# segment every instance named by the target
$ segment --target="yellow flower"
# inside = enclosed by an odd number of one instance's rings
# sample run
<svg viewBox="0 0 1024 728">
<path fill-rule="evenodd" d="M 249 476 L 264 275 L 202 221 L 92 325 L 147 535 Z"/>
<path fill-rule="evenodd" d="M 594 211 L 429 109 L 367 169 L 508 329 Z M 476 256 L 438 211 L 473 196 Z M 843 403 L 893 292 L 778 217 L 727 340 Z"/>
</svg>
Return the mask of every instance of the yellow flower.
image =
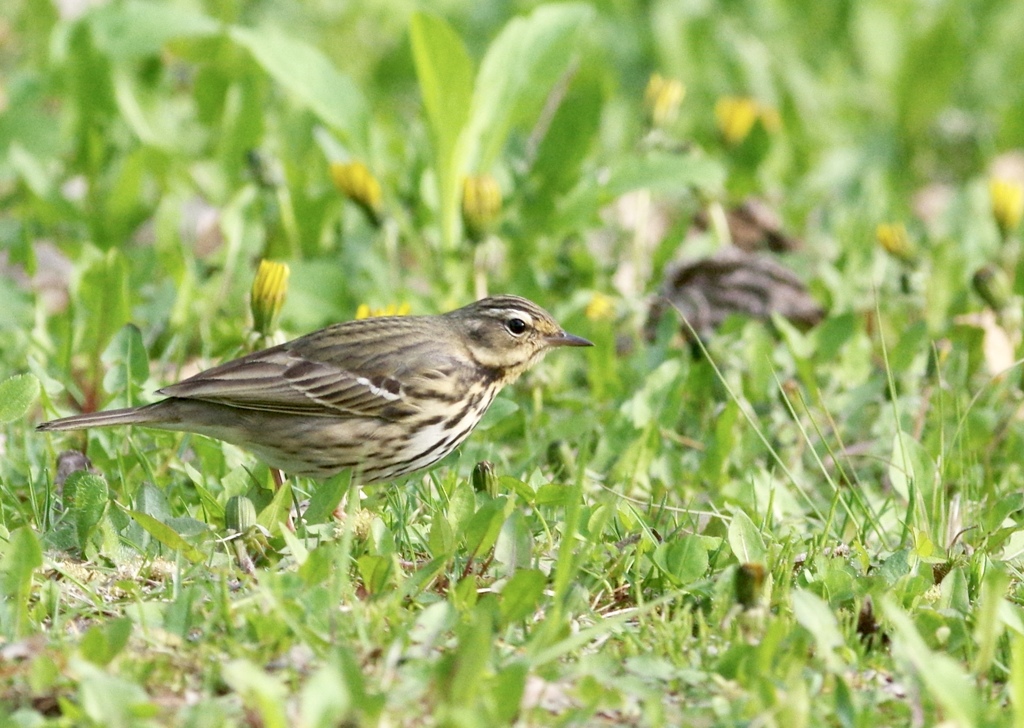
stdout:
<svg viewBox="0 0 1024 728">
<path fill-rule="evenodd" d="M 251 309 L 254 323 L 253 327 L 255 332 L 264 337 L 269 336 L 277 328 L 277 321 L 286 297 L 290 270 L 287 264 L 269 261 L 264 259 L 260 263 L 251 291 Z"/>
<path fill-rule="evenodd" d="M 680 106 L 686 92 L 685 86 L 677 79 L 663 77 L 658 73 L 653 73 L 646 87 L 644 101 L 650 118 L 654 126 L 664 127 L 670 125 L 677 119 Z"/>
<path fill-rule="evenodd" d="M 909 262 L 913 260 L 916 253 L 905 226 L 901 223 L 884 223 L 878 225 L 876 229 L 876 238 L 879 244 L 892 256 L 904 262 Z"/>
<path fill-rule="evenodd" d="M 395 304 L 389 304 L 383 307 L 371 308 L 367 303 L 362 303 L 357 308 L 355 318 L 356 320 L 374 317 L 391 316 L 406 316 L 411 310 L 409 303 Z"/>
<path fill-rule="evenodd" d="M 758 111 L 756 103 L 751 98 L 729 97 L 724 97 L 717 100 L 715 106 L 715 116 L 720 133 L 729 144 L 737 144 L 747 137 L 756 121 Z"/>
<path fill-rule="evenodd" d="M 470 238 L 475 241 L 479 241 L 486 233 L 490 231 L 500 218 L 502 203 L 502 195 L 500 187 L 494 177 L 486 173 L 468 176 L 464 181 L 462 199 L 462 214 L 465 225 Z"/>
<path fill-rule="evenodd" d="M 351 161 L 349 162 L 333 162 L 330 166 L 330 174 L 337 189 L 362 208 L 374 223 L 379 223 L 382 200 L 381 185 L 362 161 Z"/>
<path fill-rule="evenodd" d="M 992 213 L 1003 238 L 1009 237 L 1016 229 L 1020 223 L 1024 207 L 1024 188 L 1020 183 L 1002 179 L 992 179 L 989 183 Z"/>
<path fill-rule="evenodd" d="M 781 127 L 781 121 L 778 111 L 771 107 L 762 105 L 748 97 L 727 96 L 717 99 L 715 106 L 715 115 L 719 132 L 729 145 L 738 145 L 749 135 L 756 122 L 760 121 L 766 132 L 777 132 Z"/>
<path fill-rule="evenodd" d="M 595 292 L 592 296 L 585 309 L 585 316 L 592 321 L 597 321 L 608 320 L 614 317 L 615 313 L 614 299 L 600 292 Z"/>
</svg>

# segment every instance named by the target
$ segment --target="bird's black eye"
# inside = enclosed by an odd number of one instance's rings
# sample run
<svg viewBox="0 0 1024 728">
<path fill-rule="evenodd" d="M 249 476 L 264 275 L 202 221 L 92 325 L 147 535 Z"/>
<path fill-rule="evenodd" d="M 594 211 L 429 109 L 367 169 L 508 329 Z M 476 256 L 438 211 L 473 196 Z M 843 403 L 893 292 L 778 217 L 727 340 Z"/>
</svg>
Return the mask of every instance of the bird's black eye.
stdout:
<svg viewBox="0 0 1024 728">
<path fill-rule="evenodd" d="M 506 325 L 507 330 L 514 336 L 518 336 L 524 333 L 527 328 L 527 324 L 522 318 L 515 317 L 508 320 Z"/>
</svg>

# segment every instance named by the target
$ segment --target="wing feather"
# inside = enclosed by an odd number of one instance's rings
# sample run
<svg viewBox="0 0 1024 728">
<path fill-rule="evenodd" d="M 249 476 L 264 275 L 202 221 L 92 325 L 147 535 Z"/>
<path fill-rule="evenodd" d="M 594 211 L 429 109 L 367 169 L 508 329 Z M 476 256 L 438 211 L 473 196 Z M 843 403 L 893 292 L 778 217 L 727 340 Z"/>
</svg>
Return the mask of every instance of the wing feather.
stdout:
<svg viewBox="0 0 1024 728">
<path fill-rule="evenodd" d="M 290 414 L 331 417 L 374 417 L 396 419 L 418 412 L 420 408 L 409 395 L 410 388 L 446 375 L 458 368 L 456 360 L 446 357 L 439 359 L 436 346 L 411 345 L 405 337 L 388 337 L 396 343 L 388 352 L 381 351 L 380 342 L 368 341 L 377 329 L 351 325 L 365 323 L 358 321 L 334 326 L 288 343 L 235 359 L 160 390 L 164 396 L 209 401 L 244 409 Z M 432 341 L 427 337 L 415 337 L 417 341 Z"/>
</svg>

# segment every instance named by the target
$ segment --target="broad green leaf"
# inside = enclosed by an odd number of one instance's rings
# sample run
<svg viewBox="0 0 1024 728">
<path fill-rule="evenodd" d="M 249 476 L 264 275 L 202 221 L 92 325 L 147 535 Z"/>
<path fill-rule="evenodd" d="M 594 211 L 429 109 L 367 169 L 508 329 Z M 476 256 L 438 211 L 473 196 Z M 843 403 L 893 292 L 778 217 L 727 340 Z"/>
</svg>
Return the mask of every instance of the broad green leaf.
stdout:
<svg viewBox="0 0 1024 728">
<path fill-rule="evenodd" d="M 475 512 L 475 503 L 476 497 L 471 485 L 467 480 L 460 480 L 450 494 L 447 512 L 448 519 L 454 532 L 458 533 L 462 531 Z"/>
<path fill-rule="evenodd" d="M 42 551 L 37 537 L 29 527 L 23 526 L 11 532 L 8 543 L 3 545 L 6 549 L 0 564 L 0 592 L 6 595 L 7 607 L 0 600 L 0 608 L 10 608 L 15 612 L 13 622 L 14 627 L 13 632 L 16 636 L 22 636 L 33 631 L 29 618 L 28 606 L 32 593 L 32 580 L 34 571 L 43 565 Z"/>
<path fill-rule="evenodd" d="M 191 562 L 198 563 L 205 559 L 205 555 L 183 538 L 175 529 L 163 522 L 143 512 L 129 509 L 122 509 L 154 538 L 165 546 L 180 553 Z"/>
<path fill-rule="evenodd" d="M 880 611 L 890 625 L 891 649 L 894 656 L 911 665 L 913 675 L 931 696 L 942 708 L 947 718 L 956 725 L 970 726 L 979 725 L 980 709 L 981 704 L 975 681 L 962 665 L 948 655 L 932 651 L 917 630 L 912 619 L 903 611 L 889 595 L 884 595 L 880 601 Z"/>
<path fill-rule="evenodd" d="M 53 166 L 46 164 L 46 159 L 41 152 L 31 152 L 18 142 L 14 140 L 10 145 L 7 154 L 7 160 L 12 169 L 29 190 L 42 199 L 53 197 L 58 183 Z"/>
<path fill-rule="evenodd" d="M 241 699 L 247 711 L 258 717 L 260 724 L 269 728 L 286 728 L 290 723 L 287 716 L 286 701 L 289 692 L 281 678 L 269 674 L 253 663 L 243 659 L 235 659 L 224 664 L 221 673 L 225 682 Z"/>
<path fill-rule="evenodd" d="M 644 377 L 642 385 L 631 398 L 622 404 L 620 408 L 621 413 L 630 420 L 636 428 L 642 430 L 650 423 L 652 419 L 666 404 L 666 394 L 669 388 L 677 382 L 682 370 L 682 365 L 678 359 L 669 359 L 662 363 L 653 371 Z"/>
<path fill-rule="evenodd" d="M 897 110 L 904 133 L 910 138 L 923 134 L 948 101 L 957 85 L 962 82 L 966 72 L 965 67 L 970 57 L 969 46 L 974 42 L 971 32 L 964 32 L 964 13 L 959 3 L 937 5 L 934 11 L 926 14 L 900 44 L 902 62 L 895 79 L 893 100 L 897 102 Z"/>
<path fill-rule="evenodd" d="M 409 633 L 409 640 L 414 646 L 432 649 L 446 638 L 446 633 L 457 624 L 459 615 L 447 601 L 440 601 L 427 606 L 414 620 Z"/>
<path fill-rule="evenodd" d="M 877 572 L 887 585 L 892 586 L 900 579 L 910 573 L 911 569 L 909 562 L 910 548 L 904 548 L 889 555 L 878 568 Z"/>
<path fill-rule="evenodd" d="M 929 355 L 930 345 L 928 327 L 924 321 L 917 321 L 910 324 L 900 332 L 899 338 L 895 345 L 888 351 L 886 361 L 894 374 L 900 375 L 908 371 L 920 357 Z"/>
<path fill-rule="evenodd" d="M 570 503 L 576 496 L 574 489 L 564 484 L 554 483 L 547 483 L 539 487 L 533 501 L 537 506 L 564 506 Z"/>
<path fill-rule="evenodd" d="M 101 359 L 107 368 L 103 383 L 104 390 L 116 396 L 111 406 L 131 406 L 136 404 L 136 393 L 149 377 L 149 362 L 141 331 L 135 325 L 127 324 L 117 332 L 103 353 Z"/>
<path fill-rule="evenodd" d="M 540 180 L 540 188 L 536 196 L 536 203 L 550 209 L 554 202 L 553 197 L 567 191 L 578 182 L 580 168 L 595 139 L 600 126 L 601 108 L 604 98 L 601 80 L 595 73 L 588 73 L 583 69 L 576 75 L 558 107 L 538 148 L 531 173 Z M 546 216 L 538 213 L 537 218 L 542 221 Z"/>
<path fill-rule="evenodd" d="M 172 512 L 164 492 L 149 482 L 143 484 L 135 494 L 134 505 L 135 509 L 163 521 L 172 517 Z"/>
<path fill-rule="evenodd" d="M 986 534 L 993 532 L 1001 526 L 1009 515 L 1024 508 L 1024 493 L 1004 493 L 997 502 L 989 504 L 983 512 L 977 515 L 981 520 L 980 526 Z"/>
<path fill-rule="evenodd" d="M 1004 597 L 1010 580 L 1006 573 L 1000 568 L 994 565 L 986 570 L 981 590 L 981 595 L 974 613 L 974 639 L 977 647 L 973 667 L 974 674 L 986 674 L 991 668 L 996 657 L 997 644 L 1004 630 L 1004 625 L 1000 615 L 1000 609 L 1005 601 Z"/>
<path fill-rule="evenodd" d="M 890 481 L 894 490 L 906 501 L 909 497 L 911 486 L 916 487 L 921 494 L 927 498 L 931 493 L 935 478 L 934 464 L 922 445 L 909 434 L 905 432 L 897 432 L 894 437 L 892 453 L 888 471 Z"/>
<path fill-rule="evenodd" d="M 448 592 L 448 597 L 453 606 L 461 613 L 465 613 L 475 608 L 479 600 L 479 595 L 480 583 L 478 578 L 474 573 L 469 573 L 468 575 L 458 580 L 452 589 L 451 587 Z"/>
<path fill-rule="evenodd" d="M 595 542 L 601 539 L 608 525 L 612 520 L 614 513 L 613 508 L 606 503 L 602 503 L 593 507 L 586 518 L 586 522 L 582 531 L 587 538 Z"/>
<path fill-rule="evenodd" d="M 725 170 L 721 163 L 711 158 L 693 154 L 683 156 L 659 153 L 640 158 L 627 158 L 625 162 L 612 169 L 609 180 L 603 188 L 604 199 L 610 200 L 637 189 L 650 189 L 654 191 L 671 192 L 687 191 L 692 188 L 711 194 L 722 191 L 725 179 Z"/>
<path fill-rule="evenodd" d="M 97 624 L 90 628 L 83 637 L 79 647 L 80 652 L 84 658 L 97 665 L 103 666 L 109 664 L 125 647 L 132 632 L 133 622 L 128 618 L 118 618 Z"/>
<path fill-rule="evenodd" d="M 304 562 L 298 569 L 298 573 L 306 585 L 311 587 L 324 583 L 330 576 L 337 563 L 336 546 L 333 542 L 321 545 L 309 552 Z"/>
<path fill-rule="evenodd" d="M 390 582 L 394 567 L 394 560 L 390 557 L 367 554 L 359 558 L 357 563 L 364 587 L 371 594 L 379 594 Z"/>
<path fill-rule="evenodd" d="M 40 390 L 40 383 L 38 378 L 31 374 L 23 374 L 10 377 L 0 383 L 0 424 L 11 422 L 23 418 L 38 397 Z"/>
<path fill-rule="evenodd" d="M 481 170 L 489 169 L 503 148 L 511 127 L 521 121 L 534 122 L 550 90 L 565 72 L 577 45 L 576 38 L 593 14 L 592 7 L 576 3 L 545 5 L 537 8 L 529 16 L 512 19 L 491 44 L 482 62 L 475 84 L 471 119 L 467 131 L 469 145 L 480 150 L 475 163 Z"/>
<path fill-rule="evenodd" d="M 792 594 L 793 617 L 815 638 L 818 654 L 832 670 L 842 669 L 843 665 L 835 651 L 845 645 L 845 643 L 835 615 L 827 603 L 815 594 L 801 589 L 795 589 Z"/>
<path fill-rule="evenodd" d="M 500 610 L 503 623 L 507 625 L 528 617 L 535 611 L 546 586 L 547 579 L 543 572 L 536 569 L 519 569 L 507 582 L 501 592 Z"/>
<path fill-rule="evenodd" d="M 308 506 L 303 513 L 303 518 L 309 526 L 324 523 L 331 519 L 345 494 L 349 490 L 351 482 L 351 471 L 346 471 L 319 484 L 313 493 Z"/>
<path fill-rule="evenodd" d="M 520 511 L 514 510 L 503 523 L 495 547 L 495 561 L 505 565 L 510 573 L 518 569 L 528 568 L 532 561 L 533 537 L 526 518 Z"/>
<path fill-rule="evenodd" d="M 514 401 L 507 397 L 498 396 L 484 415 L 480 423 L 474 428 L 474 432 L 483 432 L 504 421 L 520 409 L 519 405 Z"/>
<path fill-rule="evenodd" d="M 285 481 L 277 490 L 272 500 L 260 513 L 257 519 L 258 525 L 274 533 L 288 517 L 292 504 L 293 496 L 292 487 L 290 481 Z"/>
<path fill-rule="evenodd" d="M 289 528 L 282 528 L 280 531 L 281 536 L 284 541 L 288 551 L 296 563 L 300 568 L 306 562 L 309 552 L 303 540 L 298 536 Z"/>
<path fill-rule="evenodd" d="M 72 663 L 72 668 L 78 677 L 78 690 L 75 702 L 79 704 L 89 720 L 79 720 L 75 723 L 116 727 L 121 726 L 138 725 L 156 717 L 158 709 L 140 684 L 108 673 L 102 668 L 80 659 L 75 659 Z"/>
<path fill-rule="evenodd" d="M 805 361 L 814 355 L 815 338 L 811 335 L 800 330 L 785 317 L 773 312 L 772 322 L 782 336 L 794 357 Z"/>
<path fill-rule="evenodd" d="M 162 149 L 170 154 L 175 151 L 171 145 L 174 140 L 173 128 L 168 125 L 172 120 L 165 115 L 160 115 L 161 108 L 153 109 L 145 100 L 144 94 L 138 89 L 134 75 L 127 68 L 116 68 L 111 75 L 114 92 L 121 118 L 126 122 L 141 142 L 148 146 Z M 127 192 L 137 190 L 144 169 L 136 155 L 131 155 L 125 158 L 119 173 L 117 183 L 112 191 L 108 205 L 114 215 L 128 212 L 127 206 L 135 200 L 135 196 Z"/>
<path fill-rule="evenodd" d="M 219 521 L 224 518 L 225 508 L 208 489 L 198 482 L 193 480 L 190 485 L 196 492 L 205 510 L 209 517 L 208 521 Z"/>
<path fill-rule="evenodd" d="M 740 563 L 751 563 L 764 564 L 767 556 L 767 549 L 761 533 L 751 519 L 743 510 L 735 509 L 728 530 L 728 538 L 730 547 Z"/>
<path fill-rule="evenodd" d="M 303 684 L 299 696 L 299 702 L 301 706 L 299 725 L 316 726 L 339 726 L 353 723 L 349 718 L 352 709 L 353 695 L 340 670 L 334 664 L 326 664 L 316 669 Z"/>
<path fill-rule="evenodd" d="M 451 662 L 440 679 L 448 683 L 444 688 L 455 705 L 472 704 L 473 698 L 481 690 L 488 671 L 487 666 L 491 661 L 494 641 L 493 626 L 493 597 L 484 597 L 473 609 L 472 613 L 466 614 L 456 629 L 456 643 L 451 653 Z"/>
<path fill-rule="evenodd" d="M 130 269 L 129 262 L 119 248 L 112 248 L 104 254 L 93 259 L 83 273 L 78 286 L 76 299 L 81 309 L 79 320 L 80 349 L 91 354 L 95 366 L 99 363 L 100 356 L 116 332 L 128 323 L 130 314 Z"/>
<path fill-rule="evenodd" d="M 837 359 L 844 345 L 852 339 L 858 331 L 860 319 L 852 313 L 846 313 L 837 315 L 830 315 L 822 321 L 820 325 L 815 328 L 812 335 L 816 339 L 815 352 L 816 362 L 822 367 Z M 890 351 L 890 364 L 892 359 L 892 355 Z"/>
<path fill-rule="evenodd" d="M 1019 726 L 1024 725 L 1024 632 L 1013 632 L 1010 636 L 1010 650 L 1011 654 L 1008 684 L 1010 701 L 1013 707 L 1014 725 Z"/>
<path fill-rule="evenodd" d="M 454 553 L 455 545 L 456 541 L 454 532 L 448 520 L 442 517 L 436 516 L 432 521 L 430 530 L 428 534 L 428 546 L 432 555 L 437 558 L 446 557 Z"/>
<path fill-rule="evenodd" d="M 498 478 L 497 493 L 514 493 L 526 503 L 532 505 L 534 504 L 536 496 L 536 491 L 530 484 L 511 476 L 503 475 Z"/>
<path fill-rule="evenodd" d="M 194 38 L 214 35 L 220 32 L 222 26 L 216 20 L 179 4 L 130 1 L 122 3 L 110 3 L 98 8 L 87 17 L 93 31 L 96 45 L 117 60 L 130 60 L 157 55 L 167 42 L 179 38 Z"/>
<path fill-rule="evenodd" d="M 699 536 L 690 535 L 659 544 L 653 556 L 654 563 L 675 583 L 681 585 L 691 584 L 702 577 L 707 570 L 709 562 L 707 549 Z"/>
<path fill-rule="evenodd" d="M 484 504 L 467 523 L 464 534 L 466 550 L 470 555 L 475 556 L 487 552 L 494 544 L 499 534 L 505 518 L 505 507 L 509 504 L 506 497 L 498 497 Z"/>
<path fill-rule="evenodd" d="M 104 478 L 81 469 L 69 475 L 64 485 L 63 495 L 65 503 L 75 523 L 79 548 L 84 551 L 91 535 L 102 518 L 109 503 L 109 488 Z"/>
<path fill-rule="evenodd" d="M 291 323 L 296 329 L 309 330 L 322 326 L 325 319 L 338 320 L 349 317 L 354 309 L 349 306 L 344 306 L 336 295 L 328 295 L 328 292 L 346 291 L 352 273 L 347 266 L 325 264 L 325 259 L 288 261 L 291 271 L 286 310 Z"/>
<path fill-rule="evenodd" d="M 624 661 L 624 667 L 629 674 L 639 676 L 650 680 L 663 681 L 668 681 L 678 677 L 680 671 L 671 661 L 648 655 L 641 655 L 628 658 Z"/>
<path fill-rule="evenodd" d="M 326 56 L 316 48 L 304 42 L 286 35 L 277 29 L 265 26 L 257 29 L 235 27 L 230 28 L 229 35 L 234 41 L 248 50 L 264 70 L 319 118 L 343 136 L 347 142 L 363 153 L 368 149 L 368 111 L 366 102 L 359 90 L 349 78 L 337 70 Z"/>
<path fill-rule="evenodd" d="M 194 538 L 211 532 L 210 526 L 202 521 L 188 516 L 174 517 L 166 519 L 165 523 L 176 531 L 180 535 L 185 538 Z"/>
<path fill-rule="evenodd" d="M 523 721 L 517 720 L 521 713 L 523 700 L 527 679 L 531 671 L 530 664 L 526 660 L 521 659 L 503 664 L 492 682 L 491 694 L 495 709 L 494 717 L 495 725 L 514 725 Z"/>
<path fill-rule="evenodd" d="M 45 84 L 25 84 L 9 83 L 4 86 L 7 97 L 3 116 L 4 121 L 0 126 L 0 149 L 6 149 L 6 160 L 11 166 L 9 173 L 16 173 L 37 194 L 44 198 L 56 199 L 56 189 L 62 173 L 58 164 L 49 164 L 48 160 L 55 160 L 62 152 L 66 129 L 51 123 L 53 116 L 48 110 L 47 101 L 53 98 L 52 92 L 48 91 Z M 27 236 L 22 241 L 4 240 L 12 260 L 24 259 L 24 253 L 31 250 L 31 237 Z M 11 285 L 10 292 L 21 289 L 9 277 L 4 284 Z M 0 328 L 15 323 L 9 320 L 0 324 Z M 32 180 L 26 178 L 26 173 L 36 178 Z"/>
<path fill-rule="evenodd" d="M 418 82 L 433 141 L 443 243 L 448 247 L 454 246 L 457 237 L 460 187 L 465 169 L 465 147 L 460 142 L 460 137 L 469 116 L 472 99 L 473 71 L 472 62 L 461 39 L 446 21 L 436 16 L 424 13 L 415 13 L 411 20 L 410 37 Z"/>
</svg>

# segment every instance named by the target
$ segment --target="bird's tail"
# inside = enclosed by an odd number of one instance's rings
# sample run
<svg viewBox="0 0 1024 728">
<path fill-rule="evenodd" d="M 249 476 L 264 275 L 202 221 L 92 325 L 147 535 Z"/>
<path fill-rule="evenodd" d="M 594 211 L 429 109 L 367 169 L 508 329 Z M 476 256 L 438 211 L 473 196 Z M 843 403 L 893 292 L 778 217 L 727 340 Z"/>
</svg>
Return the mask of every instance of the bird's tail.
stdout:
<svg viewBox="0 0 1024 728">
<path fill-rule="evenodd" d="M 37 426 L 37 431 L 60 431 L 133 424 L 152 424 L 154 420 L 153 404 L 141 407 L 128 408 L 81 414 L 42 423 Z"/>
</svg>

